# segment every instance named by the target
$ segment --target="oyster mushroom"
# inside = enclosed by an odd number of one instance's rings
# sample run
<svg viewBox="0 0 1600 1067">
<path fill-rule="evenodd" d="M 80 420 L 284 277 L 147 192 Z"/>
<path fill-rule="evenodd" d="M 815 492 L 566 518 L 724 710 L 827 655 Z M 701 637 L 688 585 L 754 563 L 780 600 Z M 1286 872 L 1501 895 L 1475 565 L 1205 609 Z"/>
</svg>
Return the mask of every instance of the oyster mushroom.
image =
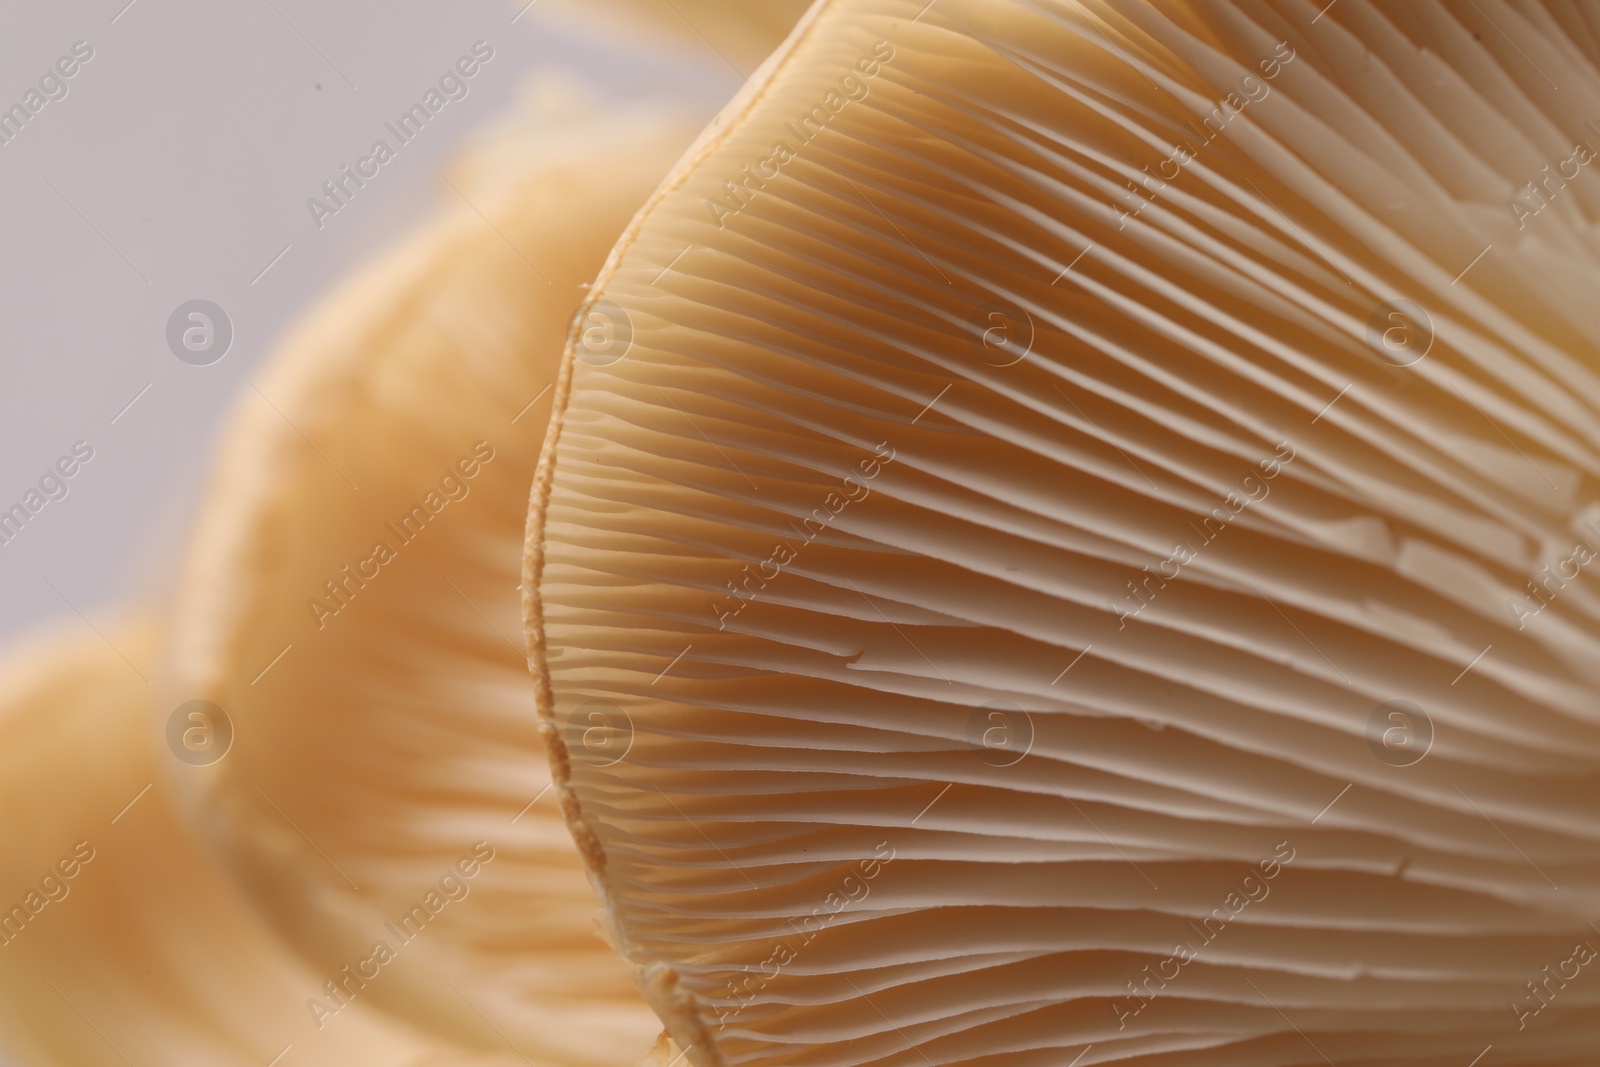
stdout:
<svg viewBox="0 0 1600 1067">
<path fill-rule="evenodd" d="M 516 590 L 525 502 L 565 330 L 610 245 L 694 131 L 671 107 L 642 107 L 607 116 L 559 84 L 547 84 L 522 119 L 454 168 L 442 216 L 341 287 L 286 342 L 244 396 L 213 476 L 178 597 L 169 657 L 176 700 L 207 699 L 229 716 L 238 739 L 224 760 L 175 772 L 189 815 L 279 933 L 322 974 L 358 973 L 306 1008 L 323 1020 L 347 1001 L 381 1007 L 470 1047 L 516 1050 L 556 1065 L 632 1062 L 660 1028 L 611 950 L 594 936 L 594 903 L 552 795 L 528 685 Z"/>
<path fill-rule="evenodd" d="M 337 1024 L 318 1032 L 303 1003 L 324 981 L 271 931 L 200 846 L 181 817 L 165 773 L 175 760 L 148 730 L 151 689 L 129 662 L 148 666 L 156 656 L 157 630 L 149 621 L 132 620 L 107 629 L 107 637 L 41 635 L 9 651 L 0 666 L 0 813 L 7 830 L 0 868 L 0 1048 L 11 1063 L 73 1065 L 119 1062 L 260 1067 L 287 1050 L 300 1065 L 399 1067 L 428 1063 L 489 1063 L 361 1004 L 341 1014 Z"/>
<path fill-rule="evenodd" d="M 823 0 L 667 180 L 613 253 L 592 300 L 632 336 L 625 359 L 592 360 L 576 327 L 532 501 L 525 583 L 528 636 L 558 788 L 616 941 L 687 1058 L 695 1064 L 1391 1063 L 1578 1062 L 1600 1023 L 1600 718 L 1600 607 L 1591 566 L 1600 550 L 1600 418 L 1595 284 L 1597 36 L 1591 18 L 1566 3 L 1007 3 L 991 0 Z"/>
</svg>

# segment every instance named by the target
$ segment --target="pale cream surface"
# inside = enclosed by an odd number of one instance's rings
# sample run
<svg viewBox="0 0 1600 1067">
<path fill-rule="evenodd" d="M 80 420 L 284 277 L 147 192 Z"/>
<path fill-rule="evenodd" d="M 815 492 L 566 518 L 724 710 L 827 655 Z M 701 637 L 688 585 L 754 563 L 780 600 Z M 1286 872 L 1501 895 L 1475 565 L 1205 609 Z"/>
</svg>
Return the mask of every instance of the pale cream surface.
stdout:
<svg viewBox="0 0 1600 1067">
<path fill-rule="evenodd" d="M 1600 20 L 1579 4 L 1009 3 L 989 0 L 829 0 L 701 142 L 621 244 L 595 295 L 627 317 L 634 343 L 620 362 L 570 359 L 530 523 L 529 615 L 559 782 L 619 943 L 691 1063 L 702 1064 L 1461 1063 L 1581 1063 L 1600 1023 L 1600 778 L 1600 604 L 1589 568 L 1600 547 L 1600 390 L 1594 230 L 1600 199 L 1587 157 L 1600 147 Z"/>
<path fill-rule="evenodd" d="M 809 0 L 540 0 L 542 11 L 576 20 L 626 38 L 656 42 L 670 41 L 672 46 L 705 56 L 708 62 L 721 63 L 747 78 L 784 38 L 810 5 Z M 509 0 L 514 8 L 522 9 L 528 0 Z"/>
<path fill-rule="evenodd" d="M 556 1065 L 632 1062 L 660 1029 L 612 950 L 594 934 L 595 901 L 556 804 L 541 743 L 518 623 L 518 562 L 525 503 L 566 327 L 611 244 L 693 134 L 693 127 L 666 105 L 606 115 L 563 85 L 547 85 L 529 111 L 447 174 L 441 215 L 335 293 L 295 332 L 241 403 L 200 517 L 175 612 L 165 697 L 213 700 L 232 717 L 238 740 L 225 760 L 177 774 L 188 817 L 280 934 L 313 968 L 338 983 L 344 966 L 379 974 L 348 996 L 473 1048 L 519 1051 Z M 488 854 L 472 877 L 461 876 L 461 861 Z M 423 905 L 421 933 L 401 920 Z M 373 960 L 378 941 L 395 953 L 392 963 Z"/>
<path fill-rule="evenodd" d="M 145 678 L 159 640 L 158 628 L 145 618 L 91 632 L 39 635 L 0 661 L 0 819 L 8 829 L 0 864 L 7 924 L 0 939 L 0 1025 L 7 1054 L 30 1066 L 124 1062 L 191 1067 L 260 1067 L 289 1048 L 295 1063 L 333 1067 L 352 1064 L 392 1067 L 505 1064 L 495 1054 L 472 1058 L 367 1005 L 353 1007 L 319 1030 L 303 1004 L 325 980 L 277 937 L 199 844 L 179 813 L 163 745 L 152 729 L 152 691 Z"/>
</svg>

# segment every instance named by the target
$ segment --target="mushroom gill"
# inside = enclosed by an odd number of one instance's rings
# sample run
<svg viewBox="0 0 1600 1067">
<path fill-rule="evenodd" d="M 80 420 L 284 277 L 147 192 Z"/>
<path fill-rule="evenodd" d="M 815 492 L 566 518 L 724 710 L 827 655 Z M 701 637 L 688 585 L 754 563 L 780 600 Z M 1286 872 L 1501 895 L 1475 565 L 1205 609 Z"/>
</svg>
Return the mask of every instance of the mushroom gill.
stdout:
<svg viewBox="0 0 1600 1067">
<path fill-rule="evenodd" d="M 694 132 L 669 106 L 637 106 L 609 115 L 552 82 L 519 120 L 453 169 L 442 215 L 330 296 L 247 389 L 221 452 L 182 582 L 170 655 L 175 700 L 209 700 L 230 719 L 237 741 L 221 761 L 178 770 L 187 812 L 278 932 L 335 986 L 302 1008 L 324 1021 L 348 1002 L 379 1006 L 472 1048 L 515 1049 L 551 1065 L 632 1063 L 660 1028 L 612 951 L 594 935 L 594 900 L 552 794 L 518 627 L 518 570 L 525 505 L 565 330 L 615 238 Z"/>
<path fill-rule="evenodd" d="M 1600 306 L 1595 302 L 1600 19 L 1562 2 L 822 0 L 665 183 L 615 250 L 586 310 L 632 341 L 623 357 L 574 328 L 534 494 L 523 592 L 541 714 L 565 807 L 618 944 L 687 1058 L 696 1064 L 1359 1064 L 1579 1063 L 1600 1025 L 1600 601 L 1589 566 L 1600 553 Z"/>
</svg>

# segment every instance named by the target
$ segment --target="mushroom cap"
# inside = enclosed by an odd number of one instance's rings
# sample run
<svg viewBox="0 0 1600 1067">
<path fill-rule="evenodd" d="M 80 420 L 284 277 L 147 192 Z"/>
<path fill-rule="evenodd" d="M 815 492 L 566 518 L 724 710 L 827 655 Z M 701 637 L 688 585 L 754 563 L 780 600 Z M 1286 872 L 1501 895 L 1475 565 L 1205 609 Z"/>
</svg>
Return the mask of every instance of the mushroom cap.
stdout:
<svg viewBox="0 0 1600 1067">
<path fill-rule="evenodd" d="M 1588 567 L 1600 552 L 1600 341 L 1589 103 L 1600 89 L 1595 27 L 1575 6 L 1553 3 L 1006 3 L 984 0 L 829 0 L 814 11 L 662 187 L 619 245 L 592 298 L 633 339 L 625 359 L 601 361 L 575 331 L 534 493 L 525 581 L 529 635 L 557 782 L 619 947 L 694 1064 L 1467 1064 L 1491 1045 L 1507 1062 L 1578 1063 L 1600 1020 L 1600 981 L 1573 979 L 1600 947 L 1600 605 Z"/>
<path fill-rule="evenodd" d="M 0 665 L 0 819 L 7 829 L 0 857 L 0 1049 L 10 1062 L 50 1067 L 119 1062 L 194 1067 L 261 1067 L 292 1044 L 294 1063 L 322 1067 L 414 1067 L 421 1063 L 504 1063 L 498 1057 L 475 1059 L 361 1003 L 352 1003 L 319 1031 L 305 1003 L 325 979 L 278 939 L 196 841 L 177 808 L 169 771 L 183 768 L 150 729 L 152 689 L 135 670 L 151 671 L 159 635 L 148 619 L 130 619 L 91 633 L 38 635 L 8 651 Z"/>
<path fill-rule="evenodd" d="M 600 0 L 549 0 L 541 7 L 572 19 L 601 20 L 609 31 L 645 38 L 658 45 L 663 35 L 689 47 L 702 49 L 717 57 L 742 77 L 748 77 L 780 42 L 808 8 L 810 0 Z"/>
<path fill-rule="evenodd" d="M 558 1065 L 631 1062 L 660 1028 L 613 952 L 594 935 L 594 900 L 549 788 L 518 625 L 518 570 L 526 499 L 566 326 L 618 233 L 694 132 L 671 107 L 643 106 L 604 116 L 572 88 L 547 82 L 524 115 L 453 168 L 440 214 L 341 286 L 289 337 L 243 397 L 216 466 L 183 579 L 170 651 L 173 700 L 211 700 L 230 716 L 238 739 L 225 758 L 183 776 L 188 813 L 284 938 L 322 972 L 367 955 L 375 940 L 404 940 L 410 975 L 374 982 L 363 998 L 470 1045 L 515 1047 Z"/>
</svg>

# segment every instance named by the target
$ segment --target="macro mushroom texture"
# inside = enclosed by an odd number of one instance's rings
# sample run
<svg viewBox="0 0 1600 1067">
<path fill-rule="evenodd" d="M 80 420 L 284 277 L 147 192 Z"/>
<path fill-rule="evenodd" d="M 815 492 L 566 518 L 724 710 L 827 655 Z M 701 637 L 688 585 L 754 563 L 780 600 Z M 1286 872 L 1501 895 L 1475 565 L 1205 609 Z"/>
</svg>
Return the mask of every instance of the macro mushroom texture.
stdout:
<svg viewBox="0 0 1600 1067">
<path fill-rule="evenodd" d="M 633 1063 L 661 1028 L 612 950 L 595 935 L 595 902 L 550 788 L 518 621 L 520 549 L 525 507 L 566 327 L 612 243 L 699 126 L 670 105 L 603 110 L 566 82 L 545 81 L 523 113 L 451 168 L 442 214 L 331 294 L 251 382 L 223 444 L 178 593 L 166 666 L 174 701 L 209 700 L 229 720 L 235 741 L 225 757 L 171 770 L 187 816 L 276 930 L 326 981 L 306 991 L 301 1013 L 330 1030 L 350 1004 L 382 1008 L 469 1048 L 519 1052 L 549 1064 Z"/>
<path fill-rule="evenodd" d="M 523 595 L 541 709 L 562 800 L 618 945 L 690 1063 L 1067 1065 L 1578 1064 L 1600 1030 L 1600 595 L 1600 379 L 1595 226 L 1600 214 L 1600 21 L 1591 5 L 1557 2 L 821 0 L 681 163 L 623 237 L 574 330 L 533 495 Z M 589 343 L 591 315 L 631 340 L 624 356 Z"/>
<path fill-rule="evenodd" d="M 475 1058 L 366 1006 L 355 1006 L 319 1034 L 303 1005 L 327 977 L 311 969 L 271 931 L 211 860 L 180 817 L 166 772 L 177 761 L 147 728 L 153 690 L 148 678 L 158 645 L 158 630 L 148 619 L 130 619 L 95 632 L 35 634 L 0 661 L 0 818 L 6 827 L 0 920 L 0 1061 L 33 1067 L 71 1067 L 118 1062 L 194 1067 L 261 1067 L 292 1046 L 293 1062 L 321 1067 L 506 1064 L 497 1054 Z"/>
</svg>

